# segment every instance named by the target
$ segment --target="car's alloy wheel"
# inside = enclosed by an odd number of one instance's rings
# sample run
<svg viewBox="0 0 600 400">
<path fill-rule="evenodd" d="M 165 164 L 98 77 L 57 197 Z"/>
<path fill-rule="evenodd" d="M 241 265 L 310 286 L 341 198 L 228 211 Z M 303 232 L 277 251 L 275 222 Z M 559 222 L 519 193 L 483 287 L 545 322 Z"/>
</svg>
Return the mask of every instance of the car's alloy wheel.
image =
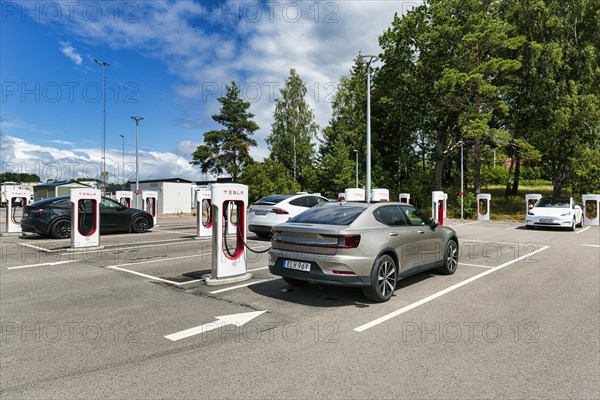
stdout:
<svg viewBox="0 0 600 400">
<path fill-rule="evenodd" d="M 134 219 L 132 223 L 132 231 L 136 233 L 142 233 L 146 232 L 149 228 L 149 223 L 146 217 L 139 216 L 135 218 Z"/>
<path fill-rule="evenodd" d="M 371 285 L 362 289 L 364 294 L 369 299 L 376 302 L 383 302 L 389 300 L 393 294 L 396 284 L 398 272 L 395 261 L 388 255 L 381 255 L 376 261 L 371 274 Z"/>
<path fill-rule="evenodd" d="M 56 222 L 51 226 L 50 231 L 50 237 L 57 239 L 63 239 L 71 237 L 71 224 L 70 220 L 64 220 L 64 219 Z"/>
<path fill-rule="evenodd" d="M 575 230 L 576 222 L 576 218 L 574 217 L 572 221 L 572 223 L 570 229 L 569 227 L 570 231 L 574 231 Z"/>
<path fill-rule="evenodd" d="M 458 246 L 455 240 L 452 239 L 447 242 L 444 254 L 443 266 L 440 268 L 440 272 L 444 274 L 449 275 L 453 274 L 456 270 L 458 265 Z"/>
</svg>

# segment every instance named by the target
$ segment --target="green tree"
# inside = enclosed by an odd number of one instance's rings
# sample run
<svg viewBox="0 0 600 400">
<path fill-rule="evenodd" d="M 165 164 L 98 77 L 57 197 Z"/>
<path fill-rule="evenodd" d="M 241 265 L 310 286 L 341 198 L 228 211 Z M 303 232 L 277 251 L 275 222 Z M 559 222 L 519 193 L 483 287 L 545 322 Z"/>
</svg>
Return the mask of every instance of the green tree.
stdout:
<svg viewBox="0 0 600 400">
<path fill-rule="evenodd" d="M 600 2 L 587 0 L 562 1 L 558 0 L 504 0 L 503 3 L 507 10 L 507 16 L 517 28 L 519 33 L 525 35 L 526 41 L 519 53 L 523 63 L 522 76 L 511 96 L 514 104 L 511 108 L 518 117 L 514 122 L 514 128 L 542 153 L 542 165 L 548 169 L 552 177 L 554 195 L 558 197 L 572 172 L 574 164 L 588 148 L 598 150 L 600 115 L 600 37 L 598 31 L 600 16 Z"/>
<path fill-rule="evenodd" d="M 240 177 L 240 183 L 249 186 L 249 201 L 254 202 L 268 195 L 276 193 L 294 193 L 300 190 L 299 184 L 295 181 L 291 175 L 281 163 L 266 158 L 263 163 L 254 162 L 247 165 L 244 169 Z"/>
<path fill-rule="evenodd" d="M 305 188 L 306 182 L 302 175 L 303 169 L 307 166 L 312 166 L 314 159 L 314 140 L 317 134 L 318 126 L 314 121 L 314 113 L 305 100 L 307 89 L 305 84 L 295 70 L 291 69 L 284 86 L 280 91 L 281 97 L 276 100 L 274 115 L 274 120 L 271 133 L 266 140 L 270 150 L 270 158 L 282 164 L 301 185 Z"/>
<path fill-rule="evenodd" d="M 35 183 L 40 182 L 40 177 L 36 174 L 23 173 L 9 172 L 0 173 L 0 182 L 6 182 L 29 183 Z"/>
<path fill-rule="evenodd" d="M 350 145 L 345 141 L 343 137 L 338 137 L 334 143 L 330 143 L 330 151 L 323 155 L 321 162 L 321 177 L 320 181 L 322 189 L 321 194 L 330 198 L 337 198 L 338 193 L 355 186 L 355 161 L 349 159 L 349 153 L 354 154 Z"/>
<path fill-rule="evenodd" d="M 204 135 L 204 143 L 193 152 L 191 164 L 200 166 L 202 173 L 220 174 L 227 172 L 232 175 L 233 182 L 237 181 L 245 165 L 254 162 L 249 153 L 249 147 L 257 145 L 256 141 L 250 137 L 260 128 L 252 119 L 255 115 L 249 112 L 250 103 L 240 98 L 240 91 L 235 82 L 232 81 L 231 85 L 226 85 L 226 96 L 217 98 L 221 105 L 220 113 L 212 116 L 213 120 L 225 127 L 225 129 L 208 131 Z"/>
</svg>

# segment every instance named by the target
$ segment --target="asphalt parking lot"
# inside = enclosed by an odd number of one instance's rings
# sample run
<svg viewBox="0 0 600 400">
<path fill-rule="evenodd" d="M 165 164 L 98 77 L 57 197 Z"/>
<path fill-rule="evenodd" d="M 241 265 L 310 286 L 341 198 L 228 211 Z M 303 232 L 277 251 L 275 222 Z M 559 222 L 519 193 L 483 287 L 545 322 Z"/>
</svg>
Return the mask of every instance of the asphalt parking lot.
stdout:
<svg viewBox="0 0 600 400">
<path fill-rule="evenodd" d="M 597 226 L 580 228 L 573 232 L 553 230 L 526 230 L 523 223 L 460 221 L 447 221 L 459 234 L 461 253 L 458 271 L 450 277 L 427 272 L 399 281 L 394 297 L 385 304 L 367 302 L 360 290 L 316 285 L 294 288 L 268 272 L 267 255 L 248 254 L 248 271 L 254 275 L 251 281 L 222 286 L 207 286 L 203 279 L 211 270 L 211 239 L 195 240 L 195 218 L 159 218 L 159 226 L 145 234 L 118 234 L 101 236 L 102 250 L 68 253 L 69 241 L 44 239 L 37 236 L 3 237 L 0 273 L 1 364 L 0 395 L 4 398 L 497 398 L 600 398 L 600 230 Z M 227 316 L 250 313 L 252 320 L 238 327 Z M 250 235 L 248 246 L 264 251 L 270 244 Z"/>
</svg>

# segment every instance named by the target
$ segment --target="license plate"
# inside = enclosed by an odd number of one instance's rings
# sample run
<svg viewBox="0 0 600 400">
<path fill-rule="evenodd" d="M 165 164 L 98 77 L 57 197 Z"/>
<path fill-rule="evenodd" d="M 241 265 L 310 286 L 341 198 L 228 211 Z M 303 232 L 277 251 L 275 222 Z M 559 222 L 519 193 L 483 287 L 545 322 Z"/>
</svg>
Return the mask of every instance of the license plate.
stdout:
<svg viewBox="0 0 600 400">
<path fill-rule="evenodd" d="M 553 219 L 540 219 L 540 222 L 543 223 L 553 223 Z"/>
<path fill-rule="evenodd" d="M 255 213 L 255 215 L 260 215 L 262 216 L 267 215 L 268 212 L 263 210 L 256 210 Z"/>
<path fill-rule="evenodd" d="M 306 272 L 310 272 L 310 270 L 311 264 L 309 263 L 302 262 L 290 260 L 284 260 L 283 263 L 283 267 L 288 269 L 292 269 Z"/>
</svg>

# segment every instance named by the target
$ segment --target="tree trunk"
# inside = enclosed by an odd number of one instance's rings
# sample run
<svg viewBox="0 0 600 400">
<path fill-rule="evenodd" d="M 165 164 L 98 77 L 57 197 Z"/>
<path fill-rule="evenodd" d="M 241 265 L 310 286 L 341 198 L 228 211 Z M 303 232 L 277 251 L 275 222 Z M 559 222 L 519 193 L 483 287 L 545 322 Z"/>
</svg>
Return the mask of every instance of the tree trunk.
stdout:
<svg viewBox="0 0 600 400">
<path fill-rule="evenodd" d="M 473 142 L 474 154 L 474 164 L 473 162 L 474 169 L 473 173 L 474 181 L 474 193 L 479 195 L 481 188 L 481 179 L 480 175 L 481 161 L 481 147 L 479 138 L 474 138 Z"/>
<path fill-rule="evenodd" d="M 511 177 L 514 164 L 514 159 L 512 156 L 511 159 L 509 167 L 508 175 L 505 192 L 505 198 L 508 198 L 511 194 Z"/>
<path fill-rule="evenodd" d="M 444 146 L 444 137 L 443 133 L 438 133 L 436 142 L 435 153 L 435 182 L 434 191 L 442 191 L 442 184 L 444 164 L 443 148 Z"/>
<path fill-rule="evenodd" d="M 514 179 L 513 180 L 513 184 L 511 194 L 515 196 L 518 194 L 518 190 L 520 175 L 520 168 L 521 160 L 520 156 L 517 156 L 516 159 Z"/>
</svg>

